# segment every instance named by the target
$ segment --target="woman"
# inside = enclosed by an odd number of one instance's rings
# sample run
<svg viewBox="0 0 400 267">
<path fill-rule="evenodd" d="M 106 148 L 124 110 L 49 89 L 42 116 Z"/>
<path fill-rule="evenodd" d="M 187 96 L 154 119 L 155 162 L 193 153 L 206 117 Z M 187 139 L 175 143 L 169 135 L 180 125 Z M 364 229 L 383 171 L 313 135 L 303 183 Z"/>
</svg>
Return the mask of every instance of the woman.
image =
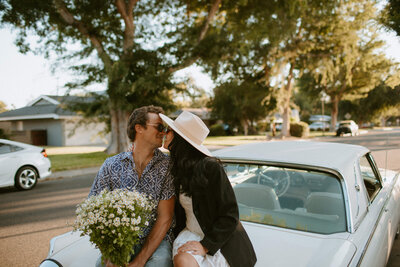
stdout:
<svg viewBox="0 0 400 267">
<path fill-rule="evenodd" d="M 252 245 L 246 233 L 239 220 L 238 208 L 235 196 L 232 188 L 223 168 L 217 159 L 213 158 L 208 150 L 202 143 L 209 132 L 202 120 L 192 113 L 184 111 L 173 121 L 160 113 L 160 117 L 173 131 L 167 135 L 167 146 L 170 151 L 172 165 L 171 172 L 174 178 L 174 182 L 177 199 L 175 210 L 176 222 L 175 233 L 179 233 L 173 244 L 174 267 L 187 266 L 254 266 L 256 258 Z"/>
</svg>

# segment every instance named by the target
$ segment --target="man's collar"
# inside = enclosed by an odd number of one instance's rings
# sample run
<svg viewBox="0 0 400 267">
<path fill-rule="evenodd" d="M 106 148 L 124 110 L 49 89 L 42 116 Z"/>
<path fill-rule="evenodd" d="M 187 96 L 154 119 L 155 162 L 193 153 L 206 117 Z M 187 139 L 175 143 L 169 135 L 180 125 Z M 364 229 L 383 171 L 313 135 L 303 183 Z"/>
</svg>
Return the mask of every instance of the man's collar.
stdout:
<svg viewBox="0 0 400 267">
<path fill-rule="evenodd" d="M 150 161 L 156 160 L 163 157 L 164 155 L 164 154 L 160 149 L 156 148 L 154 151 L 154 154 L 151 160 Z M 121 160 L 129 159 L 129 160 L 133 161 L 133 156 L 132 151 L 127 151 L 129 152 L 123 152 L 121 156 Z"/>
</svg>

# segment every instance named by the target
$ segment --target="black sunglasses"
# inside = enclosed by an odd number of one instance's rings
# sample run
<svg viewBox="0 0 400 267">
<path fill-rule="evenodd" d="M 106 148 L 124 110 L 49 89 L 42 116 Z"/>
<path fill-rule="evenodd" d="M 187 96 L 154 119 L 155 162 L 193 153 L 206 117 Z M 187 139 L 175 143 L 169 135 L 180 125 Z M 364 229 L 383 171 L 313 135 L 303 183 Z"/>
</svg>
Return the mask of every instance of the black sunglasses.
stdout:
<svg viewBox="0 0 400 267">
<path fill-rule="evenodd" d="M 164 125 L 160 123 L 156 124 L 152 123 L 148 123 L 145 125 L 149 125 L 154 127 L 157 131 L 161 133 L 161 132 L 168 133 L 170 130 L 168 126 L 169 125 L 165 126 Z"/>
</svg>

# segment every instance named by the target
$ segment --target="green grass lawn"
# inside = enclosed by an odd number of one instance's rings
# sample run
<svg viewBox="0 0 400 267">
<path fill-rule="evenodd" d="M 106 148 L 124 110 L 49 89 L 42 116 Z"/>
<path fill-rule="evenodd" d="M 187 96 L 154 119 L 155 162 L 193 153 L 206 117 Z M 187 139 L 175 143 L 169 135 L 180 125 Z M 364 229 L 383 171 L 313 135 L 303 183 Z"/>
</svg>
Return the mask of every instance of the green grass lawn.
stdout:
<svg viewBox="0 0 400 267">
<path fill-rule="evenodd" d="M 104 162 L 104 160 L 113 155 L 109 155 L 104 152 L 95 152 L 91 153 L 67 154 L 48 155 L 49 159 L 51 160 L 52 168 L 52 172 L 54 172 L 66 170 L 83 168 L 99 166 Z"/>
</svg>

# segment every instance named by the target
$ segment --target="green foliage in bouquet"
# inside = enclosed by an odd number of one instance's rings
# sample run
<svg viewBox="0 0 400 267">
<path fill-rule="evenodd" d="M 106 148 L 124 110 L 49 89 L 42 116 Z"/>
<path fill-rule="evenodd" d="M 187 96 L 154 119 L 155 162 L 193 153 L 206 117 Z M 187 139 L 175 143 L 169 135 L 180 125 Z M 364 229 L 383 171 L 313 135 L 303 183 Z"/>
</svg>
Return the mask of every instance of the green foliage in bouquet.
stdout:
<svg viewBox="0 0 400 267">
<path fill-rule="evenodd" d="M 134 246 L 138 244 L 140 236 L 144 227 L 148 226 L 154 205 L 150 198 L 135 191 L 131 191 L 120 189 L 112 191 L 104 190 L 100 194 L 90 197 L 78 205 L 76 212 L 77 217 L 74 224 L 74 231 L 82 231 L 81 236 L 86 235 L 90 236 L 90 241 L 98 247 L 102 254 L 102 260 L 108 259 L 114 264 L 120 266 L 125 266 L 130 260 L 132 254 L 134 254 Z"/>
</svg>

